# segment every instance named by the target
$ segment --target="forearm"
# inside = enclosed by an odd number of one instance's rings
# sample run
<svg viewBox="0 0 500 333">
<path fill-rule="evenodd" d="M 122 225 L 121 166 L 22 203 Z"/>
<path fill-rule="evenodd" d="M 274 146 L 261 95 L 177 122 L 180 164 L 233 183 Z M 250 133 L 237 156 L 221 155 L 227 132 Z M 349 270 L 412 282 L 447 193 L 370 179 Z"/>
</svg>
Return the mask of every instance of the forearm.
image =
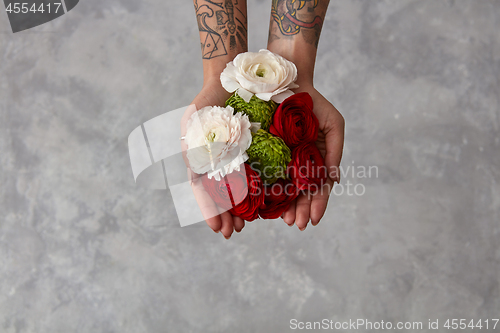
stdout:
<svg viewBox="0 0 500 333">
<path fill-rule="evenodd" d="M 203 63 L 204 83 L 214 78 L 218 78 L 228 62 L 232 61 L 237 54 L 247 51 L 247 11 L 246 0 L 194 0 L 194 3 L 200 35 L 200 39 Z"/>
<path fill-rule="evenodd" d="M 314 68 L 319 40 L 323 23 L 330 0 L 273 0 L 269 30 L 268 49 L 273 52 L 278 54 L 295 63 L 298 70 L 297 84 L 312 84 L 313 80 Z"/>
</svg>

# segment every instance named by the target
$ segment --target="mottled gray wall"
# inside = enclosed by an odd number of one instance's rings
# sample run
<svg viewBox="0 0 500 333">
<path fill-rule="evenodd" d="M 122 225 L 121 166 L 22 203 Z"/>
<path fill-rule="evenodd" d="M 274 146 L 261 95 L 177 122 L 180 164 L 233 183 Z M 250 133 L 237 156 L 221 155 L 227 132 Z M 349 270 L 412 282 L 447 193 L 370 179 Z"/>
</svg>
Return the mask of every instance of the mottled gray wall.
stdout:
<svg viewBox="0 0 500 333">
<path fill-rule="evenodd" d="M 364 196 L 334 195 L 323 222 L 302 232 L 279 221 L 255 221 L 229 241 L 205 227 L 179 228 L 168 193 L 135 187 L 127 149 L 127 135 L 139 124 L 159 114 L 188 104 L 202 86 L 199 40 L 191 1 L 82 0 L 74 10 L 53 22 L 13 35 L 4 12 L 0 13 L 0 332 L 288 332 L 290 319 L 313 321 L 327 318 L 341 321 L 363 317 L 374 321 L 424 321 L 451 318 L 486 319 L 500 316 L 500 133 L 500 2 L 493 0 L 332 0 L 320 43 L 316 73 L 316 87 L 337 106 L 346 119 L 346 139 L 343 166 L 379 166 L 379 178 L 361 179 L 348 176 L 342 180 L 365 185 Z M 250 49 L 255 51 L 266 46 L 270 1 L 249 0 Z"/>
</svg>

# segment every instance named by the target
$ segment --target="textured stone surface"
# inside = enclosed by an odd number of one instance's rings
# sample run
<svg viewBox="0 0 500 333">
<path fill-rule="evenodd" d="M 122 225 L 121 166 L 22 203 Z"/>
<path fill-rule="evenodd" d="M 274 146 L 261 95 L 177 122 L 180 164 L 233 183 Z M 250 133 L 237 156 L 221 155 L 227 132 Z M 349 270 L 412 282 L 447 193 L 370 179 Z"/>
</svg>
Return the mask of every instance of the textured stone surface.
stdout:
<svg viewBox="0 0 500 333">
<path fill-rule="evenodd" d="M 286 332 L 293 317 L 301 321 L 367 319 L 374 321 L 423 321 L 451 318 L 497 319 L 500 312 L 500 116 L 500 3 L 486 0 L 409 0 L 331 1 L 320 44 L 316 72 L 316 87 L 335 104 L 347 119 L 343 168 L 378 166 L 378 176 L 367 179 L 346 175 L 342 181 L 365 185 L 363 196 L 334 195 L 322 224 L 302 232 L 279 221 L 256 221 L 228 241 L 203 226 L 179 228 L 168 192 L 138 188 L 134 185 L 127 149 L 127 135 L 139 124 L 159 114 L 189 104 L 202 85 L 200 53 L 195 16 L 190 1 L 83 0 L 69 14 L 29 31 L 12 34 L 4 12 L 0 16 L 0 332 L 15 332 Z M 265 48 L 270 1 L 249 1 L 250 50 Z"/>
</svg>

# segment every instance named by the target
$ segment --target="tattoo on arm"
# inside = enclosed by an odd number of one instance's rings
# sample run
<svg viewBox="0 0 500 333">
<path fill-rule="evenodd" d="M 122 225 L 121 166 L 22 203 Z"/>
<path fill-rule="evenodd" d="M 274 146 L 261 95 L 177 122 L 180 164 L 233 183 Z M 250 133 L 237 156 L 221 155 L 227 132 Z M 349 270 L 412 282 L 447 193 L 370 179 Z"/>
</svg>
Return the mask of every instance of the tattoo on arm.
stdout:
<svg viewBox="0 0 500 333">
<path fill-rule="evenodd" d="M 197 0 L 194 2 L 201 39 L 202 59 L 211 59 L 228 54 L 228 48 L 231 52 L 239 47 L 246 51 L 247 49 L 247 19 L 238 6 L 238 0 Z"/>
<path fill-rule="evenodd" d="M 271 28 L 274 20 L 275 26 L 269 30 L 269 41 L 271 42 L 284 36 L 293 36 L 301 33 L 305 40 L 309 43 L 318 46 L 319 38 L 329 0 L 272 0 L 271 19 Z"/>
</svg>

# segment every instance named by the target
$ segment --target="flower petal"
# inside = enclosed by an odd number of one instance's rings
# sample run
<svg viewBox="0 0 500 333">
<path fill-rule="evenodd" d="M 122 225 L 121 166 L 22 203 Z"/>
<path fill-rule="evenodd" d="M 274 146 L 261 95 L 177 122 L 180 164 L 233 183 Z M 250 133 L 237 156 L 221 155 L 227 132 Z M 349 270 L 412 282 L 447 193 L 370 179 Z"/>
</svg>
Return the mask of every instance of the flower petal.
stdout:
<svg viewBox="0 0 500 333">
<path fill-rule="evenodd" d="M 287 90 L 277 95 L 274 95 L 272 98 L 273 101 L 277 103 L 281 103 L 286 99 L 294 94 L 291 90 Z"/>
<path fill-rule="evenodd" d="M 245 89 L 241 88 L 240 87 L 237 91 L 237 94 L 247 103 L 249 102 L 253 95 L 254 94 Z"/>
<path fill-rule="evenodd" d="M 257 98 L 258 98 L 264 101 L 268 101 L 272 98 L 273 94 L 274 93 L 259 93 L 255 94 Z"/>
<path fill-rule="evenodd" d="M 259 122 L 251 122 L 251 126 L 250 129 L 252 133 L 256 133 L 261 127 L 261 123 Z"/>
<path fill-rule="evenodd" d="M 220 80 L 221 78 L 221 83 L 224 89 L 229 92 L 231 93 L 235 91 L 240 88 L 240 84 L 235 80 L 232 78 L 228 76 L 223 73 L 221 73 Z"/>
</svg>

